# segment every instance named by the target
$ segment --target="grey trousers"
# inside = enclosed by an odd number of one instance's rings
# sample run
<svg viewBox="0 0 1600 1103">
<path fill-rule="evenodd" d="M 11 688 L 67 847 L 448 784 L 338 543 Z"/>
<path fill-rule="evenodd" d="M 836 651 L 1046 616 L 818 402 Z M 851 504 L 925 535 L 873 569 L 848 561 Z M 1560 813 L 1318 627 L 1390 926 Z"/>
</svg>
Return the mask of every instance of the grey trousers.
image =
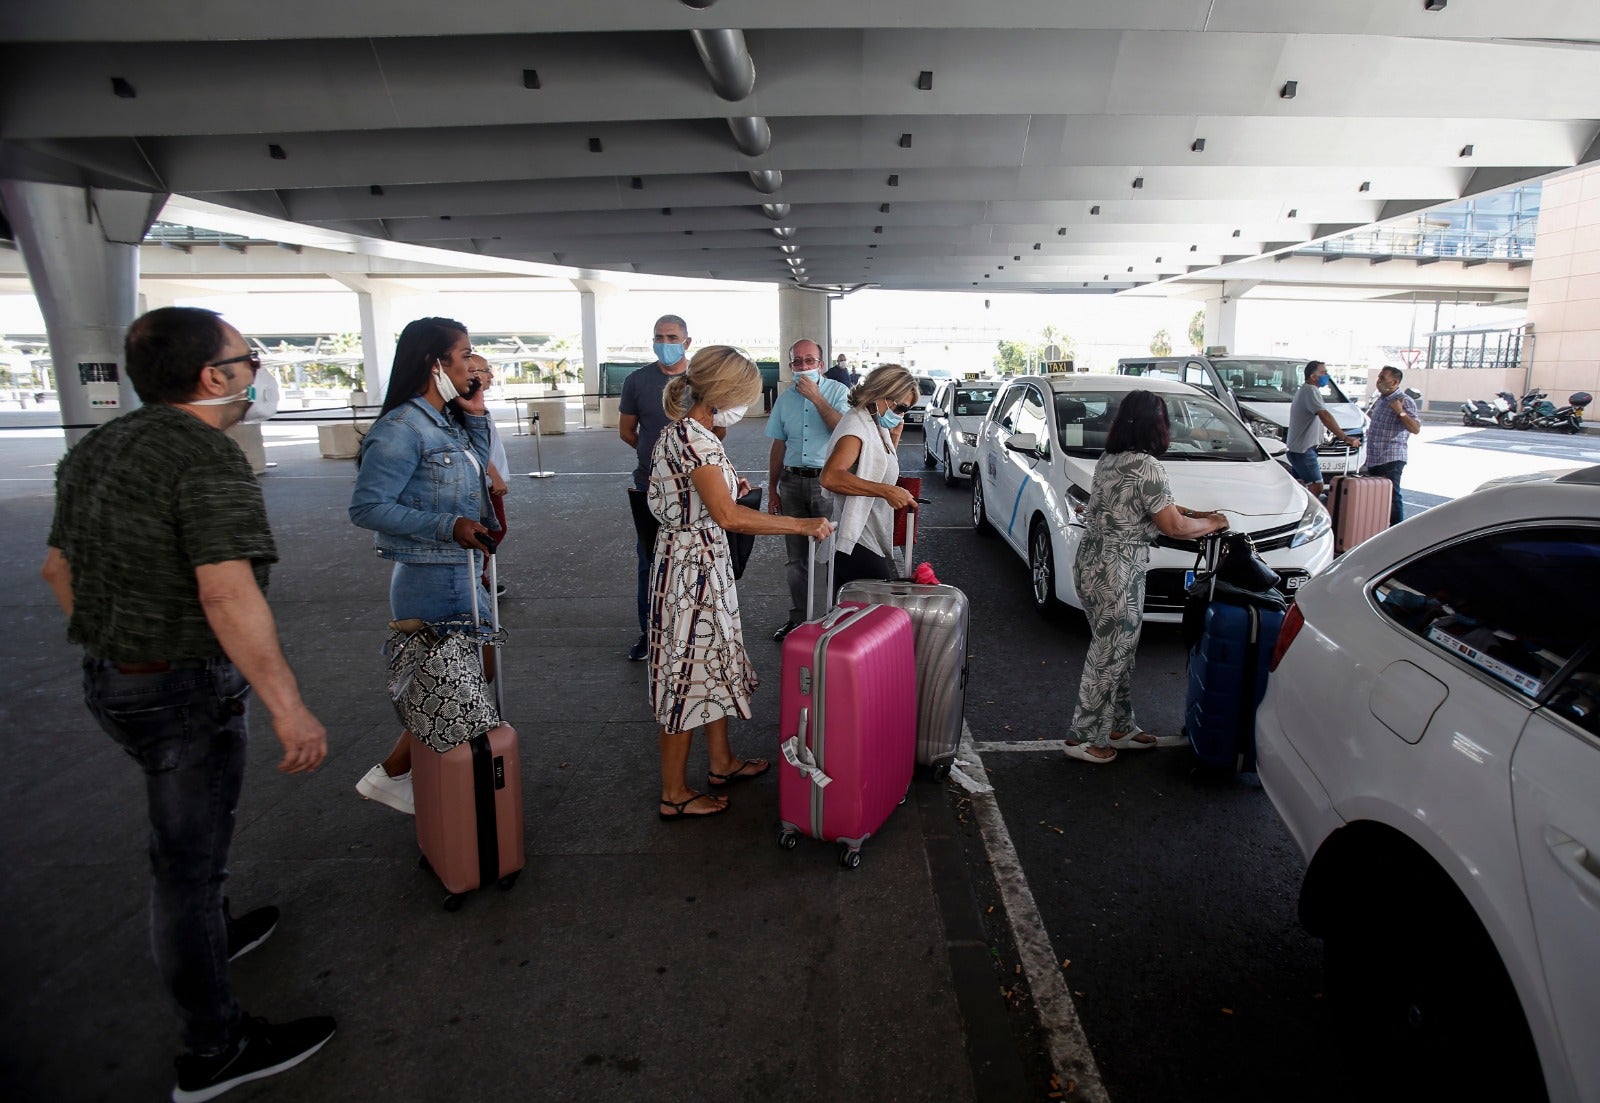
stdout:
<svg viewBox="0 0 1600 1103">
<path fill-rule="evenodd" d="M 818 478 L 798 476 L 786 470 L 780 475 L 779 494 L 782 515 L 790 517 L 815 518 L 831 516 L 831 503 Z M 791 595 L 790 621 L 797 624 L 809 619 L 810 613 L 806 608 L 808 558 L 814 555 L 816 544 L 810 537 L 789 535 L 784 537 L 787 554 L 786 576 Z"/>
</svg>

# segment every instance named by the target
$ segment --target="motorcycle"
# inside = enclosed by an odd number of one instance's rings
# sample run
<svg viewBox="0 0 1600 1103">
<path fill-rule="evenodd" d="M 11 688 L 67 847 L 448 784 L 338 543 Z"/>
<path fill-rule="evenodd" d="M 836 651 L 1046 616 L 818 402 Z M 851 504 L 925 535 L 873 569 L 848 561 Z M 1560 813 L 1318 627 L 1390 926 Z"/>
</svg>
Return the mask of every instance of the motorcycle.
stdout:
<svg viewBox="0 0 1600 1103">
<path fill-rule="evenodd" d="M 1548 429 L 1576 434 L 1582 429 L 1582 421 L 1586 407 L 1593 403 L 1593 396 L 1587 392 L 1575 392 L 1568 396 L 1568 404 L 1559 408 L 1549 401 L 1546 392 L 1535 391 L 1524 397 L 1522 409 L 1516 414 L 1513 426 L 1519 429 Z"/>
<path fill-rule="evenodd" d="M 1465 426 L 1487 426 L 1503 428 L 1511 427 L 1513 412 L 1516 406 L 1516 400 L 1512 394 L 1502 391 L 1489 401 L 1472 400 L 1462 405 L 1462 421 Z"/>
</svg>

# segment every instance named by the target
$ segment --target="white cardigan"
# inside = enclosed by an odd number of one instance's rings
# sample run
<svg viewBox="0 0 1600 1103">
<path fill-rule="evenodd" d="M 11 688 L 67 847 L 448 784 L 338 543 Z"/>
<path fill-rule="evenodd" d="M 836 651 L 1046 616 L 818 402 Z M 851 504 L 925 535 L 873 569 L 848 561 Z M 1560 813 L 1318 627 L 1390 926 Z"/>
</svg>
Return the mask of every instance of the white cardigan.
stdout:
<svg viewBox="0 0 1600 1103">
<path fill-rule="evenodd" d="M 833 539 L 834 550 L 848 555 L 860 544 L 879 555 L 892 556 L 893 532 L 893 510 L 887 501 L 876 496 L 831 494 L 833 501 L 832 517 L 837 527 Z M 829 455 L 844 437 L 855 437 L 861 442 L 860 455 L 852 471 L 866 481 L 894 484 L 899 475 L 899 461 L 888 432 L 880 427 L 866 405 L 852 408 L 841 417 L 829 441 Z"/>
</svg>

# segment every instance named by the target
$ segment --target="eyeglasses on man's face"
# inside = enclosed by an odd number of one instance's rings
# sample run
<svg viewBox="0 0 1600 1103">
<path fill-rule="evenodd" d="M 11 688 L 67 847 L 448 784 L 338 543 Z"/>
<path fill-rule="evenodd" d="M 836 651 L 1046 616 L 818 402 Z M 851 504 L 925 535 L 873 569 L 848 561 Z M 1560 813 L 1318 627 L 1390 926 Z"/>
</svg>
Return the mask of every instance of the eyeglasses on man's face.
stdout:
<svg viewBox="0 0 1600 1103">
<path fill-rule="evenodd" d="M 814 367 L 819 366 L 822 362 L 819 358 L 811 356 L 801 358 L 797 357 L 790 360 L 790 366 L 795 367 Z"/>
<path fill-rule="evenodd" d="M 261 368 L 261 358 L 258 352 L 253 351 L 242 355 L 211 362 L 209 366 L 222 367 L 237 363 L 248 363 L 254 373 Z"/>
</svg>

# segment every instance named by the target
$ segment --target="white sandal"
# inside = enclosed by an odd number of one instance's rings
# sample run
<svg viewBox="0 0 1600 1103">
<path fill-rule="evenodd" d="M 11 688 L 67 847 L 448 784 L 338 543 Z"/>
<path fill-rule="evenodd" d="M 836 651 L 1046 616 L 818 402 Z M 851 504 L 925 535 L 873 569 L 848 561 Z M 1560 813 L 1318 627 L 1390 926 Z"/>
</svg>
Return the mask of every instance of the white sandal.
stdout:
<svg viewBox="0 0 1600 1103">
<path fill-rule="evenodd" d="M 1116 750 L 1112 748 L 1112 754 L 1104 757 L 1094 754 L 1092 744 L 1087 743 L 1067 744 L 1063 750 L 1067 757 L 1098 765 L 1108 764 L 1116 760 L 1117 754 Z"/>
<path fill-rule="evenodd" d="M 1142 730 L 1136 730 L 1124 734 L 1119 737 L 1113 736 L 1110 740 L 1110 745 L 1119 750 L 1144 750 L 1153 749 L 1159 745 L 1159 738 Z M 1140 741 L 1139 736 L 1149 736 L 1149 741 Z"/>
</svg>

